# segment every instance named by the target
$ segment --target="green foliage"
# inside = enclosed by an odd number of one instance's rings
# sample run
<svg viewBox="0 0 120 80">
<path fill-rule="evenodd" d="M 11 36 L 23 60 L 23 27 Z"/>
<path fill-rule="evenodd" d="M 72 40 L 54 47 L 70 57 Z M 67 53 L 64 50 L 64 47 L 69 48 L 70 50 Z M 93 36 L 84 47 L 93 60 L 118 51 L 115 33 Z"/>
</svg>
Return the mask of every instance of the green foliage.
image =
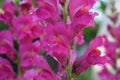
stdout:
<svg viewBox="0 0 120 80">
<path fill-rule="evenodd" d="M 38 7 L 38 4 L 34 1 L 36 0 L 32 0 L 33 3 L 35 7 Z"/>
<path fill-rule="evenodd" d="M 52 56 L 45 54 L 47 53 L 43 50 L 39 52 L 41 53 L 40 54 L 45 58 L 49 65 L 56 74 L 58 70 L 58 63 Z"/>
<path fill-rule="evenodd" d="M 86 28 L 83 30 L 84 34 L 84 38 L 86 43 L 88 43 L 94 38 L 95 38 L 96 35 L 98 31 L 99 25 L 100 24 L 96 24 L 96 27 L 90 27 Z"/>
<path fill-rule="evenodd" d="M 78 76 L 79 77 L 74 80 L 92 80 L 91 75 L 92 77 L 91 71 L 92 73 L 92 68 L 89 68 L 87 71 L 82 74 Z"/>
<path fill-rule="evenodd" d="M 18 5 L 19 5 L 20 0 L 12 0 Z"/>
<path fill-rule="evenodd" d="M 58 69 L 58 62 L 52 57 L 48 55 L 46 55 L 45 58 L 52 69 L 53 71 L 57 73 Z"/>
<path fill-rule="evenodd" d="M 0 31 L 3 30 L 8 29 L 10 27 L 8 25 L 0 21 Z"/>
<path fill-rule="evenodd" d="M 105 2 L 101 1 L 100 0 L 101 6 L 101 8 L 104 13 L 105 11 L 107 6 Z"/>
<path fill-rule="evenodd" d="M 7 0 L 0 0 L 0 9 L 2 6 L 2 4 Z"/>
</svg>

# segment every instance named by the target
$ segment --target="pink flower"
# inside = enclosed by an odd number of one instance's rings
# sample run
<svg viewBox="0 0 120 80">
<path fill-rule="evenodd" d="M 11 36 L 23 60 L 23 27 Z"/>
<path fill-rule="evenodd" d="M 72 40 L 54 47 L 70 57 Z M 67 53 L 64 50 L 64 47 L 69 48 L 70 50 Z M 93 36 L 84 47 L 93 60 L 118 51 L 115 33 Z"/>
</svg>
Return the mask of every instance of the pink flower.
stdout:
<svg viewBox="0 0 120 80">
<path fill-rule="evenodd" d="M 7 30 L 4 30 L 0 32 L 0 54 L 5 54 L 12 59 L 16 59 L 16 50 L 15 52 L 13 41 L 11 32 Z"/>
<path fill-rule="evenodd" d="M 17 6 L 14 2 L 10 1 L 9 2 L 5 2 L 2 7 L 2 8 L 4 12 L 8 12 L 12 14 L 12 15 L 16 15 L 15 14 L 18 10 L 17 11 Z"/>
<path fill-rule="evenodd" d="M 60 3 L 64 4 L 66 1 L 67 0 L 59 0 Z"/>
<path fill-rule="evenodd" d="M 25 59 L 22 59 L 26 62 L 22 62 L 21 64 L 22 64 L 22 70 L 24 73 L 23 72 L 23 77 L 15 79 L 17 80 L 21 79 L 19 80 L 34 80 L 32 79 L 39 80 L 46 80 L 44 79 L 53 80 L 61 80 L 60 76 L 59 76 L 56 74 L 54 72 L 50 67 L 46 61 L 43 57 L 43 56 L 38 55 L 36 54 L 32 54 L 37 56 L 33 56 L 35 57 L 33 58 L 28 57 L 28 61 L 29 59 L 30 62 L 28 62 L 27 63 Z M 23 66 L 25 64 L 26 65 L 31 64 L 30 63 L 31 61 L 31 63 L 32 65 L 32 63 L 35 64 L 30 66 L 30 65 L 28 66 L 30 67 L 25 68 L 27 67 Z M 27 58 L 27 56 L 25 57 Z"/>
<path fill-rule="evenodd" d="M 36 0 L 36 1 L 39 5 L 40 6 L 46 4 L 46 3 L 50 5 L 53 9 L 54 12 L 55 10 L 55 14 L 57 12 L 58 14 L 59 10 L 59 4 L 58 0 Z"/>
<path fill-rule="evenodd" d="M 29 33 L 29 30 L 32 26 L 32 18 L 29 16 L 19 16 L 14 19 L 13 20 L 11 28 L 10 26 L 10 30 L 12 33 L 14 38 L 17 39 L 18 39 L 18 37 L 21 31 L 24 32 L 26 31 L 26 33 Z"/>
<path fill-rule="evenodd" d="M 75 44 L 79 44 L 80 45 L 84 43 L 84 37 L 82 32 L 80 32 L 75 36 L 74 41 Z"/>
<path fill-rule="evenodd" d="M 54 43 L 59 43 L 65 46 L 68 46 L 74 35 L 73 31 L 71 27 L 71 26 L 68 25 L 63 22 L 58 22 L 54 25 L 50 24 L 48 24 L 44 29 L 45 34 L 44 32 L 45 36 L 44 34 L 44 40 L 46 40 L 50 42 L 51 43 L 56 44 Z"/>
<path fill-rule="evenodd" d="M 45 4 L 44 5 L 39 7 L 36 11 L 37 12 L 35 12 L 37 17 L 40 18 L 41 21 L 45 20 L 54 19 L 52 20 L 56 19 L 55 16 L 56 18 L 56 13 L 54 12 L 52 7 L 48 4 L 47 3 Z"/>
<path fill-rule="evenodd" d="M 48 20 L 46 21 L 51 22 L 54 23 L 52 22 L 56 23 L 54 22 L 59 19 L 59 15 L 60 11 L 59 13 L 59 7 L 58 2 L 59 4 L 58 0 L 36 0 L 36 1 L 39 5 L 39 6 L 36 10 L 36 11 L 32 13 L 35 14 L 39 19 L 40 17 L 41 22 L 42 21 L 46 20 L 44 21 Z"/>
<path fill-rule="evenodd" d="M 2 7 L 3 11 L 3 14 L 0 14 L 1 16 L 0 15 L 0 20 L 1 20 L 5 23 L 10 24 L 12 19 L 14 18 L 15 15 L 16 17 L 17 11 L 18 13 L 17 7 L 15 3 L 11 1 L 7 1 L 9 2 L 5 2 Z"/>
<path fill-rule="evenodd" d="M 119 25 L 116 29 L 115 27 L 114 34 L 115 32 L 115 36 L 119 44 L 120 38 L 120 34 L 119 29 L 120 31 L 120 27 Z"/>
<path fill-rule="evenodd" d="M 108 70 L 105 66 L 104 68 L 100 73 L 99 71 L 99 75 L 101 79 L 102 80 L 120 80 L 115 78 L 116 76 L 109 71 Z"/>
<path fill-rule="evenodd" d="M 80 1 L 76 0 L 77 1 L 73 0 L 70 0 L 69 4 L 70 16 L 74 16 L 80 9 L 87 9 L 88 10 L 92 8 L 96 1 L 97 0 L 91 0 L 93 1 L 89 0 L 78 0 Z"/>
<path fill-rule="evenodd" d="M 52 56 L 57 58 L 58 62 L 64 66 L 67 64 L 68 52 L 68 48 L 58 43 L 59 44 L 54 45 L 56 46 L 51 47 L 49 52 L 47 53 L 51 55 L 52 55 Z"/>
<path fill-rule="evenodd" d="M 72 18 L 71 16 L 72 23 L 75 27 L 78 26 L 79 28 L 77 29 L 82 29 L 82 27 L 93 26 L 95 26 L 94 19 L 94 18 L 97 14 L 98 13 L 89 12 L 88 10 L 84 10 L 80 9 L 80 10 L 76 12 L 76 13 Z"/>
<path fill-rule="evenodd" d="M 20 2 L 20 7 L 22 14 L 27 15 L 30 13 L 30 9 L 31 11 L 34 7 L 34 6 L 30 0 L 23 0 L 21 1 Z"/>
<path fill-rule="evenodd" d="M 59 63 L 65 65 L 66 65 L 67 61 L 68 54 L 68 50 L 70 45 L 70 43 L 72 40 L 73 36 L 73 32 L 71 26 L 67 25 L 66 24 L 62 22 L 59 22 L 55 24 L 56 25 L 48 24 L 44 29 L 44 35 L 43 40 L 45 44 L 46 42 L 46 47 L 44 48 L 48 47 L 47 54 L 52 55 L 50 56 L 56 57 Z M 42 42 L 41 43 L 42 45 Z"/>
<path fill-rule="evenodd" d="M 7 60 L 0 57 L 0 80 L 13 80 L 13 79 L 15 76 L 15 74 L 13 70 L 11 65 Z"/>
<path fill-rule="evenodd" d="M 117 41 L 118 44 L 120 39 L 120 34 L 119 29 L 120 31 L 120 26 L 114 27 L 110 25 L 108 25 L 108 29 L 109 33 L 113 36 L 111 37 L 115 38 Z"/>
<path fill-rule="evenodd" d="M 39 80 L 62 80 L 58 78 L 55 74 L 53 75 L 52 73 L 45 69 L 38 69 L 34 70 L 36 69 L 32 69 L 27 71 L 26 71 L 23 77 L 25 80 L 34 80 L 32 79 Z"/>
<path fill-rule="evenodd" d="M 87 70 L 89 66 L 97 64 L 104 64 L 106 61 L 106 57 L 104 56 L 100 56 L 101 54 L 100 50 L 99 50 L 96 48 L 102 45 L 103 45 L 104 40 L 103 36 L 98 36 L 100 37 L 97 37 L 90 42 L 90 44 L 89 44 L 87 49 L 84 55 L 79 58 L 78 57 L 78 61 L 77 59 L 74 65 L 75 70 L 77 73 L 81 73 Z"/>
<path fill-rule="evenodd" d="M 30 16 L 20 16 L 16 18 L 13 20 L 13 23 L 11 27 L 10 28 L 11 33 L 12 32 L 14 39 L 16 39 L 20 41 L 25 40 L 25 38 L 29 40 L 30 41 L 31 39 L 31 41 L 36 38 L 40 37 L 40 36 L 42 32 L 40 26 L 36 25 L 38 24 L 32 21 L 32 17 Z"/>
<path fill-rule="evenodd" d="M 21 67 L 25 69 L 35 66 L 36 66 L 37 62 L 35 61 L 39 60 L 40 56 L 39 58 L 38 52 L 39 52 L 40 49 L 39 47 L 39 50 L 38 49 L 36 49 L 36 45 L 33 43 L 29 41 L 25 41 L 24 39 L 24 42 L 21 42 L 19 50 L 20 57 L 21 63 Z"/>
<path fill-rule="evenodd" d="M 104 46 L 106 50 L 106 55 L 109 59 L 109 63 L 112 65 L 114 65 L 115 60 L 115 56 L 117 47 L 117 44 L 114 42 L 109 42 L 107 39 L 106 42 L 105 41 Z"/>
</svg>

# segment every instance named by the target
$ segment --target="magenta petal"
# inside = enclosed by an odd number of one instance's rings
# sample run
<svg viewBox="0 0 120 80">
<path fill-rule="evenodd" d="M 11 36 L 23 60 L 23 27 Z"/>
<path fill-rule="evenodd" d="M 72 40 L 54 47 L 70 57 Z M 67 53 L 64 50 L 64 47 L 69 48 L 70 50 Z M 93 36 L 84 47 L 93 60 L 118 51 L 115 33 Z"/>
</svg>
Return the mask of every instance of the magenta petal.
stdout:
<svg viewBox="0 0 120 80">
<path fill-rule="evenodd" d="M 26 80 L 34 80 L 32 79 L 39 80 L 61 80 L 57 78 L 55 74 L 54 75 L 50 74 L 52 73 L 47 70 L 43 69 L 35 69 L 37 70 L 33 69 L 29 69 L 31 70 L 27 70 L 24 75 L 23 78 Z"/>
<path fill-rule="evenodd" d="M 58 0 L 36 0 L 36 1 L 40 6 L 46 4 L 46 3 L 52 6 L 54 11 L 55 11 L 55 14 L 57 11 L 57 14 L 59 10 L 58 6 L 58 2 L 59 4 Z"/>
<path fill-rule="evenodd" d="M 99 36 L 97 37 L 91 41 L 89 45 L 88 46 L 88 47 L 84 55 L 78 58 L 78 60 L 76 60 L 74 67 L 75 67 L 75 71 L 78 73 L 81 73 L 87 70 L 89 66 L 90 67 L 92 65 L 99 64 L 103 64 L 107 62 L 107 58 L 105 56 L 101 56 L 101 53 L 99 49 L 98 51 L 97 47 L 101 46 L 102 44 L 103 46 L 104 38 L 103 36 Z"/>
<path fill-rule="evenodd" d="M 0 57 L 0 80 L 7 80 L 11 79 L 15 77 L 15 74 L 10 63 L 5 59 Z"/>
<path fill-rule="evenodd" d="M 8 30 L 2 30 L 4 31 L 0 31 L 0 41 L 2 41 L 2 40 L 9 44 L 12 48 L 13 46 L 13 41 L 11 32 Z"/>
<path fill-rule="evenodd" d="M 12 59 L 15 59 L 16 57 L 16 53 L 15 55 L 16 50 L 15 52 L 13 41 L 11 32 L 7 30 L 4 30 L 0 32 L 0 54 L 5 54 Z"/>
<path fill-rule="evenodd" d="M 119 26 L 115 29 L 114 34 L 115 32 L 115 36 L 118 41 L 119 44 L 120 38 L 120 26 Z"/>
<path fill-rule="evenodd" d="M 75 44 L 79 44 L 80 45 L 84 43 L 84 37 L 82 32 L 79 32 L 78 34 L 74 39 Z"/>
<path fill-rule="evenodd" d="M 77 12 L 76 13 L 74 16 L 71 16 L 72 23 L 76 26 L 77 25 L 85 27 L 90 26 L 95 26 L 94 19 L 94 17 L 98 15 L 99 14 L 92 12 L 87 11 L 89 10 L 80 10 Z"/>
<path fill-rule="evenodd" d="M 104 68 L 101 72 L 100 71 L 98 75 L 99 75 L 101 80 L 118 80 L 120 79 L 116 79 L 116 76 L 110 72 L 108 70 L 105 66 Z"/>
<path fill-rule="evenodd" d="M 70 50 L 70 63 L 69 63 L 71 67 L 72 68 L 77 56 L 77 54 L 75 50 Z"/>
<path fill-rule="evenodd" d="M 108 63 L 109 62 L 111 65 L 115 65 L 114 64 L 116 58 L 115 55 L 117 47 L 117 43 L 115 42 L 109 42 L 107 39 L 105 43 L 104 42 L 104 46 L 106 49 L 106 55 L 109 59 Z"/>
<path fill-rule="evenodd" d="M 13 16 L 17 11 L 17 6 L 14 2 L 10 1 L 6 2 L 5 2 L 2 7 L 2 9 L 6 12 L 8 12 L 12 14 Z"/>
<path fill-rule="evenodd" d="M 103 45 L 103 44 L 105 40 L 103 36 L 99 36 L 94 39 L 90 41 L 92 42 L 90 42 L 86 51 L 86 54 L 89 54 L 89 52 L 98 47 L 102 45 Z"/>
<path fill-rule="evenodd" d="M 53 10 L 53 9 L 50 5 L 46 4 L 43 6 L 39 7 L 36 11 L 36 15 L 42 20 L 46 20 L 50 18 L 53 18 L 53 16 L 57 16 L 56 15 Z"/>
<path fill-rule="evenodd" d="M 97 49 L 92 50 L 90 53 L 89 53 L 87 58 L 86 58 L 89 63 L 93 65 L 98 64 L 103 64 L 107 62 L 107 60 L 105 56 L 100 56 L 101 52 Z"/>
<path fill-rule="evenodd" d="M 73 15 L 78 11 L 80 11 L 78 10 L 84 8 L 88 10 L 93 7 L 94 3 L 95 5 L 96 0 L 91 0 L 93 1 L 89 0 L 70 0 L 69 6 L 70 14 L 71 16 L 75 16 Z"/>
<path fill-rule="evenodd" d="M 20 8 L 22 13 L 27 15 L 32 8 L 34 7 L 31 1 L 29 0 L 23 0 L 21 1 L 20 2 Z"/>
</svg>

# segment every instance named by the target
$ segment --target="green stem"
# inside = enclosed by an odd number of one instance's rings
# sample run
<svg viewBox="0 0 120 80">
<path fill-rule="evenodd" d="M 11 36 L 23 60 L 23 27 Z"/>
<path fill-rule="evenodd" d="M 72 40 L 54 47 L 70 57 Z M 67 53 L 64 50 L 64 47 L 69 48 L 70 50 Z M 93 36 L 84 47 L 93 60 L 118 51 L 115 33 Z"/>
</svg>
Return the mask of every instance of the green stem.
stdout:
<svg viewBox="0 0 120 80">
<path fill-rule="evenodd" d="M 22 76 L 21 67 L 20 57 L 19 53 L 17 54 L 18 60 L 18 76 L 22 77 L 20 76 Z"/>
<path fill-rule="evenodd" d="M 66 68 L 67 74 L 67 79 L 70 80 L 74 80 L 73 74 L 72 73 L 72 69 L 70 65 L 70 62 L 68 62 L 68 64 Z M 70 54 L 70 50 L 74 49 L 73 45 L 74 47 L 73 39 L 70 44 L 69 52 L 68 57 L 68 61 L 70 61 L 70 56 L 71 58 Z"/>
<path fill-rule="evenodd" d="M 68 80 L 72 80 L 72 76 L 71 72 L 72 72 L 70 65 L 68 64 L 66 71 L 67 71 L 67 78 Z"/>
<path fill-rule="evenodd" d="M 63 7 L 63 18 L 64 22 L 67 22 L 68 16 L 68 10 L 69 0 L 66 0 L 66 1 Z"/>
<path fill-rule="evenodd" d="M 63 18 L 64 22 L 67 22 L 68 18 L 68 12 L 69 0 L 66 0 L 66 1 L 63 7 Z M 74 80 L 72 77 L 72 70 L 70 66 L 70 64 L 71 63 L 67 62 L 69 63 L 66 68 L 67 74 L 67 79 L 70 80 Z M 70 53 L 68 56 L 68 61 L 69 61 L 70 57 Z M 72 46 L 70 44 L 69 54 L 70 52 L 70 50 Z"/>
</svg>

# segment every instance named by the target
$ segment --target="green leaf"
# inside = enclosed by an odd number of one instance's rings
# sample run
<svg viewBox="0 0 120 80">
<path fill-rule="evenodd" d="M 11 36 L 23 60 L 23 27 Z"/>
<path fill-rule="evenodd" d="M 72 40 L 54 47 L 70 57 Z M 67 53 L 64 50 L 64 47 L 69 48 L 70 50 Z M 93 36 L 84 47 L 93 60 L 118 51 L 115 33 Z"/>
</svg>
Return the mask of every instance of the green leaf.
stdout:
<svg viewBox="0 0 120 80">
<path fill-rule="evenodd" d="M 100 0 L 101 6 L 101 8 L 104 13 L 105 11 L 107 6 L 105 2 L 101 1 Z"/>
<path fill-rule="evenodd" d="M 2 6 L 2 4 L 7 0 L 0 0 L 0 9 Z"/>
<path fill-rule="evenodd" d="M 58 69 L 58 62 L 52 57 L 48 55 L 45 57 L 48 63 L 52 69 L 53 71 L 57 73 Z"/>
<path fill-rule="evenodd" d="M 93 80 L 91 79 L 92 73 L 91 75 L 92 70 L 91 66 L 87 71 L 82 74 L 81 74 L 74 80 Z"/>
<path fill-rule="evenodd" d="M 100 24 L 96 24 L 96 27 L 88 27 L 83 30 L 85 42 L 88 43 L 94 38 L 95 38 L 96 35 L 98 31 L 99 25 Z"/>
<path fill-rule="evenodd" d="M 32 4 L 33 3 L 35 7 L 38 7 L 38 5 L 35 0 L 32 0 Z"/>
<path fill-rule="evenodd" d="M 10 27 L 8 25 L 0 21 L 0 31 L 3 30 L 8 29 Z"/>
</svg>

